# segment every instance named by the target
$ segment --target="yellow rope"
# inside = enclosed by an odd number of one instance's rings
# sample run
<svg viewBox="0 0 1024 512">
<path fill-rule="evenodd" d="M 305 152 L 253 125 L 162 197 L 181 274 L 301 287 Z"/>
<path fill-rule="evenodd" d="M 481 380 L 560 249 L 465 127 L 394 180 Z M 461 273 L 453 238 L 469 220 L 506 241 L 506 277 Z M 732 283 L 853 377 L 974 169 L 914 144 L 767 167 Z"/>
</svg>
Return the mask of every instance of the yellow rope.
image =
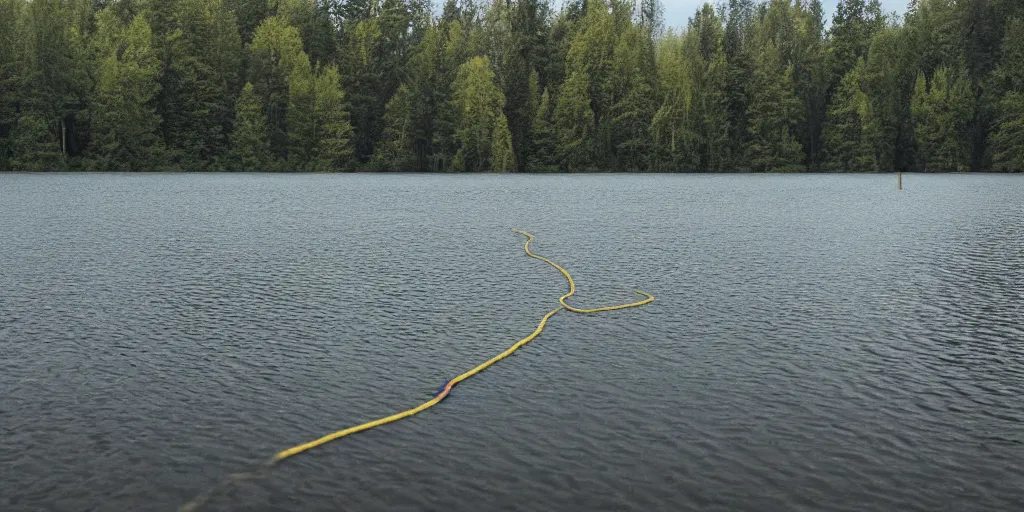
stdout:
<svg viewBox="0 0 1024 512">
<path fill-rule="evenodd" d="M 644 305 L 654 301 L 654 297 L 642 291 L 637 290 L 636 293 L 645 296 L 645 300 L 632 303 L 606 307 L 590 309 L 580 309 L 569 306 L 564 300 L 574 295 L 576 290 L 574 281 L 571 275 L 561 266 L 547 258 L 532 253 L 530 249 L 530 244 L 534 238 L 533 234 L 518 230 L 512 230 L 515 232 L 526 236 L 527 240 L 524 247 L 527 255 L 545 262 L 557 269 L 568 281 L 570 288 L 569 292 L 558 299 L 563 308 L 571 312 L 580 313 L 593 313 L 617 310 L 635 307 Z"/>
<path fill-rule="evenodd" d="M 644 296 L 644 300 L 627 304 L 590 309 L 579 309 L 568 305 L 565 300 L 575 294 L 575 284 L 571 276 L 564 268 L 547 258 L 534 254 L 530 249 L 530 245 L 534 238 L 532 234 L 523 231 L 512 230 L 527 237 L 524 247 L 526 254 L 531 257 L 546 262 L 562 273 L 569 283 L 569 292 L 559 298 L 560 306 L 544 315 L 537 327 L 531 334 L 520 340 L 503 352 L 470 370 L 450 380 L 434 398 L 416 407 L 382 418 L 328 434 L 320 438 L 276 453 L 268 462 L 267 466 L 273 465 L 281 461 L 343 437 L 406 418 L 428 409 L 445 399 L 455 385 L 473 376 L 503 359 L 534 339 L 542 332 L 550 318 L 563 309 L 577 313 L 593 313 L 624 309 L 644 305 L 654 301 L 654 296 L 638 290 L 637 293 Z M 209 492 L 183 506 L 178 510 L 185 511 L 196 510 L 209 496 Z"/>
</svg>

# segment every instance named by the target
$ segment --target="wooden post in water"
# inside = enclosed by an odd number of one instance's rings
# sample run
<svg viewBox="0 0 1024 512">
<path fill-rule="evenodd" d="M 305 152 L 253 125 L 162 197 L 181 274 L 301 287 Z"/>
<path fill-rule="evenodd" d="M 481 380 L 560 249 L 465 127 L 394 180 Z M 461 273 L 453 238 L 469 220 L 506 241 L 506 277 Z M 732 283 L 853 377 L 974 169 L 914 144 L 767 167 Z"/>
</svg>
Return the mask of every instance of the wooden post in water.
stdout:
<svg viewBox="0 0 1024 512">
<path fill-rule="evenodd" d="M 898 190 L 902 190 L 902 172 L 900 171 L 898 171 Z"/>
</svg>

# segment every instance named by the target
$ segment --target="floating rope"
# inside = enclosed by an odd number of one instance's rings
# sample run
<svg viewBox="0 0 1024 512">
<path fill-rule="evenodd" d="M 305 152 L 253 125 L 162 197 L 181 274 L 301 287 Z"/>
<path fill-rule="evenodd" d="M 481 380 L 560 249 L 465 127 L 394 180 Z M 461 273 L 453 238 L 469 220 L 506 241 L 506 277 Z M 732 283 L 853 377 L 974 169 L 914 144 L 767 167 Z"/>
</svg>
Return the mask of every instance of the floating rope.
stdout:
<svg viewBox="0 0 1024 512">
<path fill-rule="evenodd" d="M 581 309 L 570 306 L 564 301 L 574 295 L 576 290 L 573 278 L 564 268 L 547 258 L 534 254 L 530 249 L 530 245 L 534 238 L 532 234 L 518 230 L 512 230 L 527 237 L 523 248 L 528 256 L 545 262 L 557 269 L 568 280 L 569 292 L 559 298 L 559 306 L 543 316 L 537 327 L 531 334 L 517 342 L 503 352 L 470 370 L 446 382 L 438 391 L 432 399 L 413 408 L 385 417 L 331 433 L 312 441 L 283 450 L 277 453 L 263 466 L 263 470 L 286 459 L 346 436 L 412 416 L 432 407 L 445 399 L 456 385 L 477 374 L 512 354 L 517 350 L 537 337 L 543 331 L 549 319 L 563 309 L 571 312 L 585 314 L 617 310 L 641 306 L 653 302 L 655 298 L 647 293 L 637 290 L 638 294 L 645 296 L 644 300 L 626 304 L 590 309 Z M 197 497 L 179 508 L 179 512 L 190 512 L 195 510 L 208 500 L 215 490 L 225 485 L 254 477 L 255 473 L 240 473 L 234 475 L 222 484 Z"/>
</svg>

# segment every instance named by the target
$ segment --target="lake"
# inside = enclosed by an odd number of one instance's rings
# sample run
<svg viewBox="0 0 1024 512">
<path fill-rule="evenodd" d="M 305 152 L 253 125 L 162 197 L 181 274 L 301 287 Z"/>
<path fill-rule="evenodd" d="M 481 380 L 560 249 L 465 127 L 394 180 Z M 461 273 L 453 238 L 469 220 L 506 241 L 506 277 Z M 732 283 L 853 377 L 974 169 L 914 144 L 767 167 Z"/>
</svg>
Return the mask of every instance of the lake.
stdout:
<svg viewBox="0 0 1024 512">
<path fill-rule="evenodd" d="M 557 270 L 524 254 L 515 227 L 537 235 L 533 250 L 567 267 L 579 286 L 572 305 L 594 307 L 636 300 L 633 289 L 649 291 L 658 300 L 644 307 L 592 315 L 559 312 L 541 336 L 511 357 L 456 387 L 450 398 L 418 416 L 334 442 L 216 494 L 204 510 L 523 510 L 961 511 L 1020 510 L 1024 498 L 1024 175 L 905 175 L 899 192 L 894 175 L 163 175 L 0 175 L 0 511 L 170 511 L 235 472 L 250 470 L 280 450 L 424 402 L 445 381 L 487 359 L 531 332 L 567 287 Z"/>
</svg>

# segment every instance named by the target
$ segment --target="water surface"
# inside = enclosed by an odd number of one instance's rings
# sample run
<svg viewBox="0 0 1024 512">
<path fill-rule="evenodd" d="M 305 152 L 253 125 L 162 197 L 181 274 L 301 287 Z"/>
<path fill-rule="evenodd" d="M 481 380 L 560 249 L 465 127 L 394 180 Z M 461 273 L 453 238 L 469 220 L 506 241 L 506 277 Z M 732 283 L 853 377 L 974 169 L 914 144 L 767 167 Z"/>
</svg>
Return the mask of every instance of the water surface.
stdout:
<svg viewBox="0 0 1024 512">
<path fill-rule="evenodd" d="M 906 176 L 900 193 L 894 176 L 731 176 L 0 175 L 0 511 L 171 510 L 231 473 L 249 469 L 282 448 L 422 402 L 442 383 L 527 335 L 566 287 L 556 270 L 523 255 L 516 227 L 538 235 L 535 251 L 564 265 L 576 277 L 580 307 L 632 301 L 636 287 L 653 293 L 658 301 L 642 308 L 589 316 L 559 313 L 535 343 L 459 387 L 442 405 L 411 419 L 334 443 L 276 467 L 268 476 L 216 497 L 208 510 L 747 510 L 1020 510 L 1024 500 L 1024 177 L 984 175 Z"/>
</svg>

